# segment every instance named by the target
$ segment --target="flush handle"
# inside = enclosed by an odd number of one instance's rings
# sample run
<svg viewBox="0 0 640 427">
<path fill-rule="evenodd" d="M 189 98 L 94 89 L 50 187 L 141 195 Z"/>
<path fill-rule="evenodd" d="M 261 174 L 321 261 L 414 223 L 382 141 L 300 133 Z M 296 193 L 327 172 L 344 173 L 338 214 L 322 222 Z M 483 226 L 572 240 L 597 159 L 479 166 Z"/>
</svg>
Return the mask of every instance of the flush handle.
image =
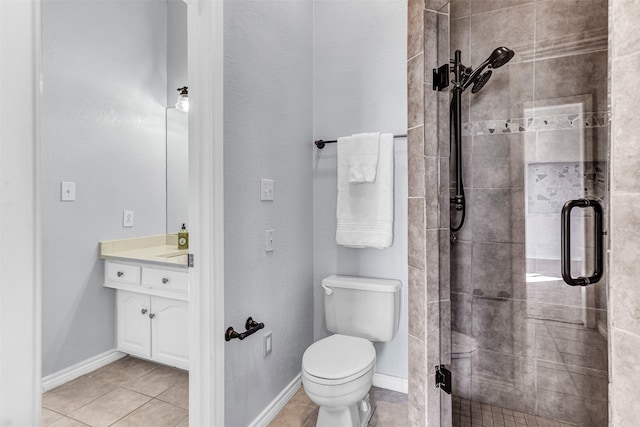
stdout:
<svg viewBox="0 0 640 427">
<path fill-rule="evenodd" d="M 328 295 L 329 296 L 333 294 L 334 290 L 331 288 L 323 284 L 322 285 L 323 289 L 324 288 L 326 295 Z"/>
</svg>

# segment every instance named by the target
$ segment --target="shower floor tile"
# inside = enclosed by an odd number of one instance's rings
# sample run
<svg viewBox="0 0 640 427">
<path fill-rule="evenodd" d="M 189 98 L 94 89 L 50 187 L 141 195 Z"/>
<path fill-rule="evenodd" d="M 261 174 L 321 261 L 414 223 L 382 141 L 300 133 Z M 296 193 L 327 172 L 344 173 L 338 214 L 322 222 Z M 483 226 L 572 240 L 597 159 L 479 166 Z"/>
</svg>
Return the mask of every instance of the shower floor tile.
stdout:
<svg viewBox="0 0 640 427">
<path fill-rule="evenodd" d="M 452 423 L 453 427 L 475 427 L 477 426 L 486 427 L 575 427 L 576 425 L 507 409 L 492 405 L 472 401 L 454 396 L 452 400 Z"/>
</svg>

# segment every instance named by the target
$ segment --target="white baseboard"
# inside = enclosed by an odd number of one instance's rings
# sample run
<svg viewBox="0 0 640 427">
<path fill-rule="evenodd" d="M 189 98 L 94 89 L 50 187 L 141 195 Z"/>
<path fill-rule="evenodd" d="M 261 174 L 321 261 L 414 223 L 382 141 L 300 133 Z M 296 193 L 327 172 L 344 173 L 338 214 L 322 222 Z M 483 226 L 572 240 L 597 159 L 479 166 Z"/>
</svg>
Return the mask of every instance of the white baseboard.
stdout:
<svg viewBox="0 0 640 427">
<path fill-rule="evenodd" d="M 276 397 L 249 425 L 249 427 L 266 427 L 276 416 L 301 387 L 301 374 L 299 373 Z"/>
<path fill-rule="evenodd" d="M 42 378 L 42 391 L 45 392 L 57 387 L 109 364 L 127 355 L 114 349 L 113 349 L 77 363 L 69 367 Z"/>
<path fill-rule="evenodd" d="M 385 389 L 403 393 L 408 394 L 408 379 L 396 377 L 378 373 L 374 373 L 373 380 L 373 386 Z"/>
</svg>

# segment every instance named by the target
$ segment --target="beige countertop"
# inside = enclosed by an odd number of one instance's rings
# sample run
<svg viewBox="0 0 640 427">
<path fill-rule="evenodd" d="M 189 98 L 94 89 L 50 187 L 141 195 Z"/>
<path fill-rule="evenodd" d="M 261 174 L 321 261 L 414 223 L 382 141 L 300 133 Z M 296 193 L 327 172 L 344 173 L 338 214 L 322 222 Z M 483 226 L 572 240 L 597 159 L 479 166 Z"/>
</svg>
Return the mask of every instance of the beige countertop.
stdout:
<svg viewBox="0 0 640 427">
<path fill-rule="evenodd" d="M 100 259 L 146 262 L 171 266 L 179 266 L 186 267 L 188 250 L 179 250 L 177 243 L 177 234 L 164 234 L 126 239 L 106 241 L 100 242 Z"/>
</svg>

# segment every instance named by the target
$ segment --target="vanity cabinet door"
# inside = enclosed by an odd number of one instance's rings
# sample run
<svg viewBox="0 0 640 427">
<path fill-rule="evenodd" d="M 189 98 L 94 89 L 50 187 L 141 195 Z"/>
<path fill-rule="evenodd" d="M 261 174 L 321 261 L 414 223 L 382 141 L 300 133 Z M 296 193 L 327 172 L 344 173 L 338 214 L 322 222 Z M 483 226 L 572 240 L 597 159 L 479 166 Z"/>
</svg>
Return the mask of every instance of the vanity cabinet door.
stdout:
<svg viewBox="0 0 640 427">
<path fill-rule="evenodd" d="M 147 358 L 151 356 L 151 346 L 150 339 L 151 329 L 151 324 L 149 316 L 150 312 L 150 297 L 147 295 L 119 290 L 117 293 L 117 344 L 118 350 L 135 355 Z"/>
<path fill-rule="evenodd" d="M 153 296 L 151 298 L 152 316 L 151 329 L 152 353 L 151 358 L 159 362 L 164 363 L 184 369 L 188 369 L 188 351 L 189 343 L 188 322 L 189 318 L 188 309 L 188 302 Z"/>
</svg>

